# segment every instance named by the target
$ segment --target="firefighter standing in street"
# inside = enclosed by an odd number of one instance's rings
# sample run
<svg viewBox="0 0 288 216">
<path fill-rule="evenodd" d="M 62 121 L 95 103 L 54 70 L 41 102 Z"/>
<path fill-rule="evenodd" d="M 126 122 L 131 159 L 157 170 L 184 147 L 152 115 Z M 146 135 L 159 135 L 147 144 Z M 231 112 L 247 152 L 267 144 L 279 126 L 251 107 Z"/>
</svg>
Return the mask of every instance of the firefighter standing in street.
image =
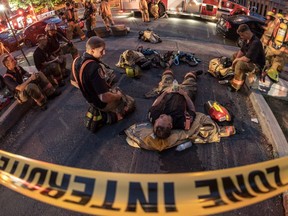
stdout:
<svg viewBox="0 0 288 216">
<path fill-rule="evenodd" d="M 159 5 L 160 0 L 153 0 L 151 4 L 151 12 L 154 17 L 154 20 L 157 20 L 159 17 L 159 8 L 158 3 Z"/>
<path fill-rule="evenodd" d="M 100 14 L 102 18 L 107 31 L 108 31 L 112 30 L 110 28 L 111 24 L 113 26 L 115 24 L 113 19 L 112 16 L 112 15 L 109 2 L 107 1 L 109 0 L 101 0 L 100 8 L 99 12 L 99 16 Z"/>
<path fill-rule="evenodd" d="M 148 9 L 148 5 L 146 0 L 140 0 L 139 3 L 139 10 L 141 11 L 142 19 L 143 22 L 150 22 Z"/>
<path fill-rule="evenodd" d="M 96 9 L 92 3 L 91 4 L 91 0 L 86 0 L 85 3 L 85 10 L 84 15 L 82 19 L 82 20 L 86 20 L 85 23 L 87 31 L 88 32 L 92 31 L 93 30 L 91 29 L 96 27 L 96 17 L 95 12 L 96 14 Z"/>
<path fill-rule="evenodd" d="M 288 30 L 287 25 L 288 19 L 287 14 L 285 18 L 282 15 L 281 17 L 278 13 L 278 17 L 280 17 L 280 21 L 276 27 L 275 27 L 272 35 L 272 39 L 270 40 L 269 45 L 266 49 L 266 62 L 265 69 L 266 69 L 263 73 L 263 78 L 267 74 L 272 81 L 277 82 L 279 81 L 279 73 L 283 70 L 286 60 L 287 62 L 287 57 L 288 49 L 287 51 L 288 39 Z"/>
<path fill-rule="evenodd" d="M 277 19 L 275 19 L 275 15 L 272 11 L 268 11 L 266 15 L 266 23 L 265 21 L 266 26 L 264 28 L 264 32 L 261 38 L 261 41 L 263 45 L 263 47 L 265 50 L 268 45 L 271 39 L 273 32 L 274 29 L 276 25 Z"/>
<path fill-rule="evenodd" d="M 68 26 L 67 33 L 67 38 L 70 40 L 74 39 L 73 38 L 73 34 L 74 30 L 76 30 L 78 35 L 79 35 L 81 40 L 85 40 L 86 37 L 84 33 L 81 29 L 75 17 L 74 13 L 74 9 L 70 3 L 68 2 L 66 3 L 65 16 Z"/>
</svg>

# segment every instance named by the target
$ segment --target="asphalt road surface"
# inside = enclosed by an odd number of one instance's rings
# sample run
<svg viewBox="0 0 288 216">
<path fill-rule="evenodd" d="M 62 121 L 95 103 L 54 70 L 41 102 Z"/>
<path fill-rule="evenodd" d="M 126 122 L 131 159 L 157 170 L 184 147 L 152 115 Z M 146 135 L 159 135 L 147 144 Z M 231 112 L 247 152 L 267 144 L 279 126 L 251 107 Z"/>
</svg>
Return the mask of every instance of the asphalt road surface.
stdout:
<svg viewBox="0 0 288 216">
<path fill-rule="evenodd" d="M 220 86 L 215 79 L 205 73 L 198 78 L 198 92 L 195 105 L 197 111 L 204 112 L 203 104 L 208 100 L 216 100 L 228 108 L 233 115 L 233 123 L 238 133 L 232 137 L 223 139 L 219 143 L 196 145 L 182 152 L 176 152 L 174 148 L 168 150 L 161 153 L 143 150 L 131 147 L 125 141 L 125 136 L 121 132 L 132 124 L 147 121 L 147 111 L 154 99 L 145 99 L 143 95 L 157 85 L 161 75 L 162 69 L 157 68 L 144 72 L 139 80 L 126 77 L 122 70 L 114 66 L 122 52 L 126 49 L 136 49 L 139 45 L 156 49 L 162 52 L 173 50 L 193 51 L 202 61 L 195 69 L 183 64 L 172 67 L 178 80 L 182 80 L 186 71 L 198 69 L 207 70 L 209 60 L 220 55 L 230 54 L 237 49 L 225 46 L 235 44 L 231 41 L 227 41 L 215 33 L 215 24 L 203 21 L 171 19 L 163 19 L 147 24 L 143 24 L 140 19 L 130 18 L 118 18 L 115 22 L 127 24 L 132 29 L 128 36 L 119 38 L 112 37 L 105 39 L 107 43 L 107 53 L 103 60 L 114 68 L 117 75 L 119 87 L 135 98 L 137 107 L 135 112 L 126 119 L 114 125 L 104 127 L 94 135 L 84 127 L 83 118 L 88 107 L 80 92 L 69 84 L 61 88 L 62 95 L 48 103 L 48 109 L 44 112 L 34 108 L 26 115 L 20 121 L 1 142 L 0 146 L 2 150 L 39 160 L 61 165 L 86 169 L 114 172 L 133 173 L 174 173 L 203 171 L 223 169 L 256 163 L 273 159 L 272 148 L 265 136 L 261 131 L 260 125 L 250 120 L 257 117 L 247 96 L 247 92 L 243 90 L 236 93 L 228 92 L 225 86 Z M 78 213 L 48 205 L 23 196 L 0 185 L 0 197 L 1 215 L 46 215 L 83 215 Z M 274 216 L 283 215 L 282 201 L 280 195 L 263 202 L 218 215 L 233 215 Z M 148 27 L 152 27 L 163 39 L 163 43 L 155 45 L 137 41 L 138 31 Z M 80 51 L 84 51 L 84 42 L 75 43 Z M 26 53 L 30 59 L 33 49 L 27 49 Z"/>
</svg>

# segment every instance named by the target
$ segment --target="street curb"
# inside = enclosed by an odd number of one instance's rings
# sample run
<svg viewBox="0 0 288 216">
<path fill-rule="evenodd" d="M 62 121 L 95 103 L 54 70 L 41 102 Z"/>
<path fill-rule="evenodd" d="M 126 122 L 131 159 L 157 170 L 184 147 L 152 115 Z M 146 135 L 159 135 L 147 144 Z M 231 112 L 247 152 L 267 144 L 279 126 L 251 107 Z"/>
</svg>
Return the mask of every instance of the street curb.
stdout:
<svg viewBox="0 0 288 216">
<path fill-rule="evenodd" d="M 32 106 L 32 102 L 30 101 L 25 102 L 24 104 L 20 104 L 16 101 L 14 101 L 9 107 L 0 117 L 0 139 L 4 136 L 5 136 L 8 131 L 21 119 L 21 117 L 29 111 Z"/>
<path fill-rule="evenodd" d="M 264 98 L 261 94 L 250 89 L 251 93 L 249 96 L 250 101 L 251 101 L 254 108 L 258 117 L 259 121 L 264 133 L 272 145 L 273 147 L 274 156 L 277 157 L 283 157 L 288 155 L 288 152 L 287 141 L 274 115 Z"/>
</svg>

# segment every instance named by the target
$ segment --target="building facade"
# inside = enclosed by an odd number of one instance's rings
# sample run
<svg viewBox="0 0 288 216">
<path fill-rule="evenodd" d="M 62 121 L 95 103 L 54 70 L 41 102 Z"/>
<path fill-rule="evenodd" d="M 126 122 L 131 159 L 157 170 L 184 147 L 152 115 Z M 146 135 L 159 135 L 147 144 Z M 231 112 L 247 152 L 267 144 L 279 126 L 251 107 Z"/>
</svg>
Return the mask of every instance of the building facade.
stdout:
<svg viewBox="0 0 288 216">
<path fill-rule="evenodd" d="M 276 13 L 280 13 L 284 14 L 288 13 L 288 0 L 239 0 L 240 3 L 249 7 L 251 11 L 256 12 L 259 14 L 262 14 L 260 15 L 265 16 L 267 11 L 273 11 Z"/>
</svg>

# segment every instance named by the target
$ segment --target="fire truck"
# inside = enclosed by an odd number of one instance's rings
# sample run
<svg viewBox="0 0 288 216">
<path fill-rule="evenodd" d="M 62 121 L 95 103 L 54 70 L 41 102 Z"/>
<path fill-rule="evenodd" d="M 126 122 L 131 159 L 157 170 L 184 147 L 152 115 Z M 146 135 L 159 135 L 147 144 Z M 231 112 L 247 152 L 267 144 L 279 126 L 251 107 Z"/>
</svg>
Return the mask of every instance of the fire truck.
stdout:
<svg viewBox="0 0 288 216">
<path fill-rule="evenodd" d="M 249 9 L 242 5 L 236 3 L 235 0 L 160 0 L 159 4 L 159 13 L 161 17 L 166 12 L 172 14 L 188 14 L 192 16 L 200 17 L 205 19 L 214 20 L 218 19 L 223 13 L 232 15 L 237 14 L 244 14 L 249 15 Z M 129 9 L 134 10 L 138 10 L 139 1 L 122 0 L 122 9 L 126 10 Z M 150 11 L 152 0 L 147 0 L 148 2 L 149 11 Z"/>
</svg>

